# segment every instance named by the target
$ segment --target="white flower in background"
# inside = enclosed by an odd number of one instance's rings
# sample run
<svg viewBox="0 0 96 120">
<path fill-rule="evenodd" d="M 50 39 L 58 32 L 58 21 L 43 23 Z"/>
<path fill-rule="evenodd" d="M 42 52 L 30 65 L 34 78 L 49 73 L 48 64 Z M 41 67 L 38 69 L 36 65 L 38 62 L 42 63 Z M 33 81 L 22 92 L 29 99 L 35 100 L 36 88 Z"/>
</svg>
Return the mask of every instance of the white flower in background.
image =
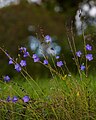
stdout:
<svg viewBox="0 0 96 120">
<path fill-rule="evenodd" d="M 47 35 L 46 37 L 45 35 L 45 39 L 47 36 L 47 38 L 51 38 L 52 41 L 47 43 L 48 42 L 44 41 L 43 42 L 36 38 L 37 37 L 31 36 L 29 38 L 29 45 L 32 51 L 40 57 L 43 57 L 44 55 L 51 56 L 49 55 L 55 56 L 59 55 L 61 50 L 61 47 L 55 42 L 54 42 L 52 38 Z"/>
<path fill-rule="evenodd" d="M 12 4 L 16 5 L 20 3 L 20 0 L 0 0 L 0 8 L 2 8 L 8 6 Z M 35 3 L 39 5 L 41 5 L 42 1 L 43 0 L 27 0 L 29 4 L 30 3 Z"/>
<path fill-rule="evenodd" d="M 86 29 L 88 25 L 95 26 L 96 26 L 96 1 L 87 1 L 89 2 L 84 2 L 81 4 L 80 4 L 79 8 L 76 13 L 75 20 L 75 24 L 77 32 L 78 35 L 82 34 L 82 30 L 85 30 Z"/>
<path fill-rule="evenodd" d="M 84 4 L 82 7 L 82 9 L 83 11 L 88 12 L 90 8 L 89 9 L 89 4 Z"/>
<path fill-rule="evenodd" d="M 42 0 L 28 0 L 29 3 L 35 3 L 41 5 Z"/>
<path fill-rule="evenodd" d="M 92 17 L 94 17 L 95 19 L 96 15 L 96 6 L 94 6 L 90 9 L 89 14 L 89 16 Z"/>
<path fill-rule="evenodd" d="M 0 8 L 11 5 L 11 4 L 15 4 L 16 5 L 20 3 L 20 0 L 0 0 Z"/>
</svg>

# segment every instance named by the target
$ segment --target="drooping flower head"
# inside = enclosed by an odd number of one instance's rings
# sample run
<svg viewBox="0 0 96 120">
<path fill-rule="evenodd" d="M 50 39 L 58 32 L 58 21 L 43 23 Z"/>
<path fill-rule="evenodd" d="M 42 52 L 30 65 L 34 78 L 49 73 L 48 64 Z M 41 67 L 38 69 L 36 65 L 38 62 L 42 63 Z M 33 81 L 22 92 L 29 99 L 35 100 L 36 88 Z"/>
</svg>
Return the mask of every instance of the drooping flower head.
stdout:
<svg viewBox="0 0 96 120">
<path fill-rule="evenodd" d="M 20 64 L 22 67 L 26 66 L 26 61 L 25 60 L 21 60 Z"/>
<path fill-rule="evenodd" d="M 38 57 L 36 58 L 34 58 L 34 62 L 39 62 L 40 58 Z"/>
<path fill-rule="evenodd" d="M 17 64 L 19 63 L 15 64 L 15 70 L 19 72 L 21 71 L 21 68 L 19 64 Z"/>
<path fill-rule="evenodd" d="M 5 82 L 9 82 L 10 80 L 10 78 L 7 74 L 5 77 L 4 75 L 4 80 Z"/>
<path fill-rule="evenodd" d="M 86 57 L 86 59 L 90 60 L 89 61 L 93 60 L 93 58 L 92 54 L 87 54 Z"/>
<path fill-rule="evenodd" d="M 34 62 L 37 62 L 41 59 L 36 55 L 38 54 L 33 54 L 32 58 L 34 59 Z"/>
<path fill-rule="evenodd" d="M 30 99 L 29 96 L 25 96 L 21 99 L 26 103 L 27 101 L 28 103 Z"/>
<path fill-rule="evenodd" d="M 52 38 L 48 35 L 47 34 L 44 38 L 46 43 L 52 42 Z"/>
<path fill-rule="evenodd" d="M 63 62 L 62 61 L 58 61 L 57 64 L 58 68 L 59 67 L 63 66 Z"/>
<path fill-rule="evenodd" d="M 23 58 L 24 57 L 28 57 L 29 56 L 29 52 L 24 52 Z"/>
<path fill-rule="evenodd" d="M 43 63 L 46 65 L 48 64 L 48 60 L 45 59 Z"/>
<path fill-rule="evenodd" d="M 26 48 L 25 47 L 21 47 L 20 49 L 19 47 L 20 52 L 26 53 L 24 52 L 26 52 Z"/>
<path fill-rule="evenodd" d="M 12 101 L 11 100 L 11 97 L 9 95 L 6 100 L 8 102 Z"/>
<path fill-rule="evenodd" d="M 24 47 L 22 47 L 18 49 L 21 51 L 19 52 L 23 53 L 23 57 L 28 57 L 29 56 L 29 52 L 26 51 L 28 50 Z"/>
<path fill-rule="evenodd" d="M 91 47 L 88 43 L 86 46 L 86 50 L 87 50 L 91 51 L 92 49 L 92 45 Z"/>
<path fill-rule="evenodd" d="M 13 101 L 14 103 L 18 101 L 18 99 L 15 95 L 12 99 L 12 103 Z"/>
<path fill-rule="evenodd" d="M 32 58 L 34 59 L 38 57 L 37 54 L 33 54 Z"/>
<path fill-rule="evenodd" d="M 56 59 L 59 59 L 60 57 L 61 56 L 56 56 Z"/>
<path fill-rule="evenodd" d="M 13 64 L 13 59 L 11 57 L 9 60 L 9 64 Z"/>
<path fill-rule="evenodd" d="M 76 54 L 76 56 L 81 57 L 82 53 L 81 51 L 77 51 Z"/>
<path fill-rule="evenodd" d="M 84 71 L 85 70 L 85 66 L 83 65 L 81 65 L 80 68 L 81 71 Z"/>
</svg>

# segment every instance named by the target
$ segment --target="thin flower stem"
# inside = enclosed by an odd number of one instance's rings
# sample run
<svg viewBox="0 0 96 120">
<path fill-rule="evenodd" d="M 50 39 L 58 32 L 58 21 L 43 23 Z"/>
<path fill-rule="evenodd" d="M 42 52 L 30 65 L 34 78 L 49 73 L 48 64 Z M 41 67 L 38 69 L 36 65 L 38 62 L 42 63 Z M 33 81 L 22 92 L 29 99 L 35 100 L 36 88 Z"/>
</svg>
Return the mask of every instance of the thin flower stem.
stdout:
<svg viewBox="0 0 96 120">
<path fill-rule="evenodd" d="M 65 77 L 63 76 L 55 70 L 52 68 L 50 64 L 48 64 L 48 66 L 43 64 L 43 63 L 40 61 L 38 62 L 42 64 L 47 68 L 51 71 L 50 72 L 56 73 L 55 74 L 57 75 L 61 78 Z"/>
<path fill-rule="evenodd" d="M 24 72 L 33 82 L 37 86 L 41 92 L 44 95 L 44 94 L 38 84 L 34 81 L 34 79 L 29 75 L 28 72 L 22 68 L 22 71 L 20 71 L 24 78 L 28 81 L 28 83 L 31 85 L 31 84 L 27 78 L 23 73 Z M 6 52 L 4 49 L 0 47 L 1 50 L 2 50 L 3 53 L 7 54 L 7 57 L 10 59 L 11 57 Z M 15 65 L 17 63 L 15 60 L 13 60 L 13 63 Z M 35 92 L 37 92 L 34 90 Z M 38 93 L 35 93 L 38 94 Z M 22 72 L 22 71 L 24 71 Z M 32 88 L 33 89 L 33 88 Z M 39 96 L 39 95 L 38 96 Z"/>
<path fill-rule="evenodd" d="M 73 50 L 74 48 L 73 52 L 75 52 L 74 56 L 76 61 L 77 68 L 80 76 L 81 81 L 82 79 L 82 75 L 80 69 L 79 61 L 77 56 L 75 55 L 76 53 L 76 47 L 74 37 L 73 30 L 71 26 L 71 29 L 72 38 L 73 46 Z"/>
<path fill-rule="evenodd" d="M 81 81 L 82 79 L 82 75 L 79 68 L 77 60 L 77 58 L 72 47 L 72 45 L 68 36 L 68 42 L 73 55 L 75 63 L 77 67 L 80 77 Z"/>
<path fill-rule="evenodd" d="M 22 75 L 27 81 L 30 85 L 33 90 L 37 95 L 39 98 L 39 96 L 36 90 L 34 90 L 31 84 L 27 78 L 23 73 L 22 71 L 21 73 Z"/>
<path fill-rule="evenodd" d="M 71 76 L 71 73 L 67 66 L 65 59 L 64 61 L 63 61 L 66 69 L 69 75 L 70 74 Z"/>
<path fill-rule="evenodd" d="M 25 73 L 33 82 L 39 89 L 44 96 L 44 93 L 43 93 L 41 88 L 40 87 L 34 80 L 28 73 L 28 72 L 23 69 L 22 69 Z M 31 86 L 31 83 L 29 81 L 23 73 L 25 79 L 28 80 L 28 81 L 30 84 Z"/>
<path fill-rule="evenodd" d="M 54 66 L 57 72 L 57 69 L 53 58 L 51 54 L 51 58 Z"/>
<path fill-rule="evenodd" d="M 87 78 L 88 76 L 88 61 L 86 57 L 85 56 L 85 61 L 86 69 L 86 73 L 85 74 Z M 83 34 L 84 46 L 85 55 L 87 55 L 86 44 L 84 32 L 83 30 Z"/>
</svg>

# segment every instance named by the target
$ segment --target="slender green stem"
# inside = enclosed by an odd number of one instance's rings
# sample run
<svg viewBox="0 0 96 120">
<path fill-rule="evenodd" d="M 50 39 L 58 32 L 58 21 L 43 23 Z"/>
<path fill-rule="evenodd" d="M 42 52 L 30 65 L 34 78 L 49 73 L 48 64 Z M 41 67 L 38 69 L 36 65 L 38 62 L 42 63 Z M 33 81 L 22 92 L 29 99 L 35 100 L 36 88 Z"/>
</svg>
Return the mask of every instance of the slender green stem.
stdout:
<svg viewBox="0 0 96 120">
<path fill-rule="evenodd" d="M 85 74 L 87 78 L 88 76 L 88 61 L 86 57 L 85 58 L 85 63 L 86 69 L 86 73 Z M 84 34 L 84 30 L 83 33 L 84 46 L 85 55 L 87 55 L 86 44 L 85 35 Z"/>
<path fill-rule="evenodd" d="M 23 69 L 22 69 L 24 72 L 32 81 L 38 88 L 41 92 L 42 94 L 43 96 L 44 94 L 42 91 L 42 90 L 35 80 L 28 74 L 28 72 Z M 31 86 L 31 84 L 24 74 L 22 72 L 22 74 L 24 77 L 29 83 Z"/>
<path fill-rule="evenodd" d="M 81 81 L 82 79 L 82 75 L 80 69 L 79 61 L 77 56 L 76 55 L 76 47 L 74 37 L 72 26 L 71 28 L 72 39 L 73 45 L 73 50 L 74 48 L 73 52 L 75 52 L 74 56 L 75 56 L 77 68 L 80 76 Z"/>
<path fill-rule="evenodd" d="M 33 90 L 37 95 L 39 98 L 39 96 L 36 90 L 35 91 L 31 84 L 27 78 L 23 73 L 22 71 L 21 73 L 22 75 L 27 81 L 30 85 Z"/>
<path fill-rule="evenodd" d="M 26 70 L 22 68 L 22 71 L 20 71 L 23 76 L 28 82 L 31 85 L 31 84 L 27 78 L 23 73 L 24 72 L 33 82 L 37 86 L 43 95 L 45 94 L 42 91 L 38 84 L 34 80 L 28 73 Z M 8 55 L 4 49 L 0 47 L 1 50 L 2 50 L 2 52 L 4 52 L 5 54 L 7 54 L 7 56 L 9 59 L 12 58 Z M 15 60 L 13 60 L 13 64 L 16 64 L 17 62 Z M 24 71 L 22 72 L 22 71 Z M 33 89 L 33 88 L 32 88 Z M 35 91 L 35 90 L 34 91 Z"/>
<path fill-rule="evenodd" d="M 76 50 L 76 48 L 74 53 L 74 51 L 71 43 L 69 37 L 68 38 L 68 42 L 73 55 L 75 63 L 77 67 L 80 77 L 81 81 L 82 79 L 82 75 L 79 67 L 80 67 L 78 63 L 78 59 L 76 55 L 75 56 Z M 74 41 L 74 40 L 73 39 L 73 41 Z M 75 45 L 74 46 L 75 48 Z"/>
</svg>

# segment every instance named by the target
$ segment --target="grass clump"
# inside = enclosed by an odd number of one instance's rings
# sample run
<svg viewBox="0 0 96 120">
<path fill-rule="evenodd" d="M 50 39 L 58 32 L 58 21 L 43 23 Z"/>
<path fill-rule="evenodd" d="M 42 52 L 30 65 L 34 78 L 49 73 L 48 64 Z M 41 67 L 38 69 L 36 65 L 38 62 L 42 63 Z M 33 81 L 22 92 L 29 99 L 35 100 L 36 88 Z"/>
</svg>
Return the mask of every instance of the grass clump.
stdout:
<svg viewBox="0 0 96 120">
<path fill-rule="evenodd" d="M 52 48 L 48 47 L 49 48 L 43 49 L 45 48 L 39 40 L 41 46 L 40 53 L 41 51 L 43 57 L 41 59 L 35 52 L 31 55 L 27 50 L 25 47 L 20 47 L 19 50 L 18 58 L 15 59 L 11 57 L 12 56 L 5 51 L 1 46 L 0 49 L 8 58 L 9 62 L 8 62 L 10 66 L 14 67 L 15 71 L 17 71 L 17 73 L 21 73 L 21 76 L 23 76 L 23 80 L 21 77 L 12 78 L 8 75 L 3 75 L 0 81 L 1 83 L 0 88 L 1 86 L 0 101 L 1 107 L 0 111 L 2 120 L 5 119 L 23 119 L 50 120 L 84 120 L 95 120 L 96 118 L 96 103 L 95 99 L 96 93 L 95 95 L 96 84 L 95 80 L 92 75 L 89 75 L 89 72 L 90 62 L 94 60 L 94 55 L 90 52 L 93 50 L 93 46 L 91 44 L 87 43 L 84 34 L 83 35 L 84 42 L 84 47 L 82 51 L 76 48 L 76 45 L 74 40 L 74 36 L 72 36 L 72 40 L 68 39 L 68 40 L 73 57 L 74 62 L 76 66 L 76 69 L 78 73 L 77 75 L 73 75 L 70 71 L 67 66 L 67 62 L 63 59 L 62 61 L 61 57 L 56 54 L 56 50 Z M 27 59 L 25 58 L 28 58 L 35 63 L 37 63 L 45 66 L 50 71 L 51 75 L 52 76 L 48 79 L 44 79 L 40 80 L 41 79 L 34 80 L 32 76 L 27 72 Z M 44 40 L 45 46 L 48 45 L 50 46 L 52 43 L 51 38 L 49 35 L 47 38 L 47 43 L 45 37 L 47 36 L 43 36 L 45 41 Z M 49 49 L 48 53 L 44 54 L 46 50 L 47 49 Z M 50 63 L 51 60 L 51 65 Z"/>
<path fill-rule="evenodd" d="M 91 75 L 89 78 L 85 78 L 85 76 L 82 81 L 81 81 L 79 77 L 76 78 L 67 76 L 65 80 L 64 80 L 57 78 L 57 77 L 51 80 L 43 80 L 36 81 L 40 87 L 43 93 L 35 87 L 32 81 L 30 80 L 29 80 L 31 83 L 31 88 L 26 80 L 24 83 L 24 80 L 19 80 L 21 81 L 20 84 L 17 78 L 16 78 L 9 83 L 7 84 L 2 83 L 1 88 L 1 89 L 3 93 L 0 101 L 1 106 L 0 113 L 2 119 L 5 119 L 9 117 L 11 119 L 36 119 L 46 119 L 50 120 L 52 119 L 63 120 L 61 119 L 68 120 L 72 120 L 76 119 L 80 120 L 84 119 L 96 119 L 96 103 L 95 98 L 96 94 L 95 93 L 95 89 L 96 83 L 94 79 L 91 79 Z M 12 98 L 13 96 L 17 96 L 18 97 L 18 101 L 14 102 L 10 101 L 7 101 L 7 97 L 9 96 Z M 25 103 L 24 102 L 22 99 L 24 95 L 26 95 L 30 96 L 30 101 L 29 101 Z M 13 85 L 13 81 L 18 84 L 14 85 Z M 32 89 L 33 87 L 35 90 L 34 92 Z M 29 93 L 28 94 L 24 92 L 27 91 Z M 21 90 L 20 86 L 21 84 L 22 88 Z M 25 91 L 21 91 L 24 89 Z M 37 95 L 36 93 L 38 93 L 38 97 Z M 43 81 L 43 84 L 41 84 L 42 82 Z M 9 88 L 9 92 L 8 90 Z M 10 95 L 9 93 L 10 91 Z M 78 117 L 79 115 L 79 119 Z"/>
</svg>

